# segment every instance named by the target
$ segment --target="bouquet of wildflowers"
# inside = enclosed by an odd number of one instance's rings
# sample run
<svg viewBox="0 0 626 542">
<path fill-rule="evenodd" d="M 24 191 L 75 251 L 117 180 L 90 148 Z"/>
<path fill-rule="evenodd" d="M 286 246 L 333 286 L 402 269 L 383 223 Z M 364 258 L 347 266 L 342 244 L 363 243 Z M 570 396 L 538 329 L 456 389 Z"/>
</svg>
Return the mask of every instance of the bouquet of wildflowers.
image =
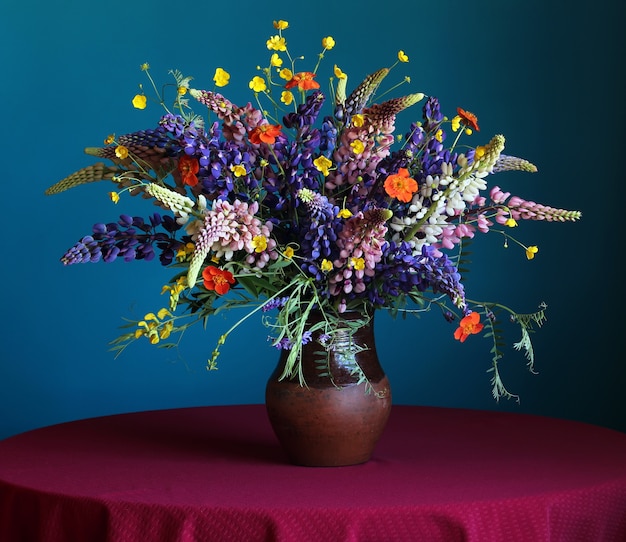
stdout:
<svg viewBox="0 0 626 542">
<path fill-rule="evenodd" d="M 50 195 L 87 182 L 109 180 L 117 187 L 109 196 L 116 204 L 126 193 L 151 199 L 159 209 L 146 219 L 122 214 L 117 222 L 100 223 L 62 256 L 63 264 L 157 259 L 176 272 L 162 291 L 169 296 L 165 307 L 129 324 L 131 330 L 113 342 L 118 351 L 144 336 L 153 344 L 172 346 L 167 338 L 224 310 L 240 308 L 247 312 L 219 340 L 207 366 L 215 369 L 219 347 L 239 324 L 256 313 L 270 329 L 272 345 L 290 351 L 284 377 L 297 375 L 301 345 L 312 339 L 308 318 L 313 309 L 323 314 L 317 328 L 327 338 L 345 311 L 359 310 L 362 324 L 378 309 L 414 314 L 438 306 L 446 320 L 458 322 L 451 335 L 463 342 L 472 334 L 483 333 L 493 338 L 493 397 L 510 396 L 497 373 L 502 344 L 498 312 L 520 325 L 522 336 L 515 348 L 524 349 L 532 371 L 533 355 L 529 332 L 544 322 L 544 304 L 533 314 L 519 314 L 499 303 L 470 301 L 462 282 L 463 249 L 476 233 L 496 231 L 519 245 L 531 260 L 538 247 L 523 245 L 507 232 L 521 220 L 576 221 L 581 213 L 535 204 L 486 183 L 490 175 L 507 170 L 537 171 L 529 161 L 504 154 L 504 136 L 480 139 L 477 116 L 459 107 L 452 118 L 445 116 L 436 97 L 415 93 L 384 100 L 376 99 L 377 90 L 392 68 L 379 69 L 349 91 L 347 75 L 335 65 L 327 94 L 316 80 L 322 58 L 336 44 L 331 36 L 324 38 L 316 67 L 300 72 L 288 49 L 284 33 L 288 22 L 278 20 L 268 41 L 269 63 L 249 83 L 255 104 L 236 105 L 217 90 L 229 84 L 229 73 L 220 67 L 215 70 L 213 91 L 192 88 L 192 78 L 173 70 L 173 105 L 167 106 L 146 65 L 141 66 L 151 85 L 151 96 L 140 90 L 131 103 L 142 110 L 153 97 L 165 110 L 153 128 L 106 139 L 104 148 L 86 148 L 87 153 L 106 160 L 82 169 L 47 189 Z M 410 124 L 402 136 L 395 136 L 396 114 L 421 102 L 421 119 Z M 393 67 L 409 59 L 401 50 Z"/>
</svg>

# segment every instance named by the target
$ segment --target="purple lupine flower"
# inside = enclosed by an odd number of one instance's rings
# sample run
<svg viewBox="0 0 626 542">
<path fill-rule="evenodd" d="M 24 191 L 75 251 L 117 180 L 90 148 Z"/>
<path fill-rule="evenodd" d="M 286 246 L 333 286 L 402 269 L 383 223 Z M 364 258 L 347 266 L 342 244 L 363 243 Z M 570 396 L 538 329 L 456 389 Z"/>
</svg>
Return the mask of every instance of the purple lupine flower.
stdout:
<svg viewBox="0 0 626 542">
<path fill-rule="evenodd" d="M 427 133 L 431 133 L 437 130 L 444 119 L 444 116 L 440 109 L 440 105 L 439 101 L 435 96 L 430 96 L 423 107 L 424 129 Z"/>
<path fill-rule="evenodd" d="M 70 265 L 78 263 L 95 263 L 101 260 L 102 254 L 100 247 L 92 236 L 85 236 L 72 247 L 62 256 L 61 261 L 64 265 Z"/>
<path fill-rule="evenodd" d="M 283 117 L 283 123 L 286 128 L 296 128 L 300 130 L 311 127 L 315 122 L 324 103 L 325 99 L 324 95 L 318 90 L 317 90 L 307 95 L 306 100 L 298 106 L 296 112 L 289 113 Z"/>
<path fill-rule="evenodd" d="M 162 127 L 168 132 L 172 134 L 177 138 L 181 137 L 184 133 L 186 129 L 186 123 L 184 119 L 180 115 L 176 115 L 169 113 L 160 118 L 159 125 Z"/>
<path fill-rule="evenodd" d="M 320 268 L 322 258 L 333 259 L 337 256 L 337 232 L 342 228 L 342 220 L 338 217 L 339 208 L 331 203 L 327 197 L 303 187 L 298 193 L 298 199 L 303 202 L 306 212 L 300 213 L 299 224 L 299 235 L 300 247 L 299 254 L 304 260 L 301 267 L 308 274 L 314 277 L 318 282 L 323 283 L 324 276 Z"/>
<path fill-rule="evenodd" d="M 423 246 L 421 255 L 414 255 L 411 245 L 405 242 L 397 243 L 391 242 L 384 248 L 382 261 L 376 266 L 376 280 L 368 294 L 371 302 L 379 305 L 390 297 L 397 297 L 415 290 L 422 292 L 430 290 L 435 294 L 444 293 L 460 308 L 465 307 L 465 296 L 460 274 L 456 267 L 446 255 L 437 256 L 435 247 Z"/>
<path fill-rule="evenodd" d="M 121 215 L 119 221 L 107 224 L 101 223 L 95 224 L 92 229 L 94 233 L 90 236 L 85 236 L 65 253 L 61 260 L 66 265 L 77 263 L 97 262 L 101 259 L 106 262 L 111 262 L 120 257 L 126 261 L 139 260 L 152 260 L 156 254 L 154 249 L 155 245 L 161 252 L 160 260 L 163 265 L 169 265 L 173 260 L 176 252 L 184 243 L 172 236 L 181 226 L 170 217 L 162 217 L 156 213 L 149 220 L 149 224 L 142 217 L 133 217 L 129 215 Z M 156 227 L 163 227 L 168 233 L 156 231 Z"/>
<path fill-rule="evenodd" d="M 321 135 L 319 147 L 320 152 L 324 153 L 327 152 L 332 152 L 336 146 L 338 130 L 332 118 L 328 116 L 324 118 L 321 129 Z"/>
</svg>

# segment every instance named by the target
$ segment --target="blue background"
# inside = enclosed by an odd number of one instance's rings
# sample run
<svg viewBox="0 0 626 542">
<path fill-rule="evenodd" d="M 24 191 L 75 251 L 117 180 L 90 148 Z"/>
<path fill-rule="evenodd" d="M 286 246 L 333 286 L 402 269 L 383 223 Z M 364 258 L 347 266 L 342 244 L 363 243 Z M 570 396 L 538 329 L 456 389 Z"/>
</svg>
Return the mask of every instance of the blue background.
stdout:
<svg viewBox="0 0 626 542">
<path fill-rule="evenodd" d="M 507 135 L 507 153 L 531 159 L 539 168 L 539 174 L 506 173 L 492 179 L 505 189 L 530 200 L 583 211 L 583 220 L 576 224 L 523 223 L 515 233 L 523 242 L 540 246 L 538 256 L 529 262 L 517 248 L 503 249 L 500 236 L 482 236 L 474 245 L 474 268 L 466 284 L 472 298 L 499 300 L 523 312 L 533 312 L 541 301 L 548 303 L 548 323 L 534 337 L 538 375 L 529 375 L 522 355 L 510 349 L 501 365 L 506 385 L 521 396 L 521 403 L 491 399 L 489 341 L 474 336 L 462 345 L 451 338 L 454 329 L 433 312 L 417 320 L 392 320 L 384 313 L 377 315 L 376 330 L 381 360 L 391 379 L 395 403 L 507 410 L 581 420 L 626 431 L 626 372 L 623 359 L 624 283 L 618 260 L 624 241 L 621 226 L 624 179 L 622 136 L 624 127 L 623 84 L 623 8 L 605 0 L 569 3 L 529 0 L 337 2 L 317 3 L 242 1 L 174 4 L 160 0 L 110 1 L 105 4 L 79 0 L 51 3 L 4 0 L 0 9 L 0 46 L 3 168 L 2 179 L 3 216 L 0 369 L 0 438 L 47 424 L 118 412 L 199 405 L 263 402 L 264 384 L 278 358 L 258 320 L 246 325 L 224 346 L 218 373 L 203 369 L 218 336 L 235 321 L 234 316 L 216 318 L 207 328 L 190 331 L 179 350 L 164 351 L 139 342 L 115 360 L 108 347 L 124 317 L 137 318 L 164 305 L 160 292 L 170 273 L 153 261 L 62 267 L 58 258 L 96 222 L 115 220 L 121 212 L 146 216 L 155 209 L 142 200 L 125 198 L 115 207 L 108 199 L 109 184 L 97 183 L 47 198 L 43 193 L 49 185 L 95 160 L 82 154 L 84 146 L 99 146 L 109 133 L 121 134 L 153 126 L 161 112 L 154 106 L 139 112 L 129 102 L 145 78 L 139 64 L 148 61 L 157 80 L 166 81 L 172 68 L 194 75 L 197 87 L 212 88 L 214 68 L 221 66 L 233 75 L 225 93 L 237 104 L 251 99 L 247 87 L 257 64 L 266 65 L 273 20 L 288 19 L 291 27 L 286 34 L 292 54 L 304 54 L 313 65 L 322 36 L 332 35 L 338 43 L 323 62 L 322 73 L 336 63 L 347 72 L 353 85 L 368 73 L 393 63 L 400 48 L 411 60 L 393 71 L 389 84 L 407 74 L 413 82 L 399 91 L 437 95 L 448 115 L 460 106 L 478 114 L 484 142 L 497 132 Z M 398 120 L 400 134 L 419 110 Z M 519 340 L 514 329 L 508 344 Z"/>
</svg>

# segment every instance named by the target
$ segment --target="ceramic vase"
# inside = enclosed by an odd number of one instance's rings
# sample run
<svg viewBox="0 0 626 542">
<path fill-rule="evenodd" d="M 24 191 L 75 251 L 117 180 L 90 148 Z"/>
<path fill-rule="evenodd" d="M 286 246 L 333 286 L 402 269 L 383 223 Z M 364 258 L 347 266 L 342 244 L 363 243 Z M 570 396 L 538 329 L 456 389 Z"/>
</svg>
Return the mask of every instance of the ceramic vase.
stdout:
<svg viewBox="0 0 626 542">
<path fill-rule="evenodd" d="M 278 364 L 266 385 L 266 405 L 268 416 L 275 433 L 291 463 L 298 465 L 317 467 L 345 466 L 360 464 L 368 461 L 384 429 L 390 412 L 392 401 L 390 384 L 379 361 L 374 338 L 373 316 L 366 325 L 351 330 L 346 322 L 363 317 L 361 313 L 346 313 L 329 337 L 322 338 L 315 334 L 310 342 L 302 346 L 301 377 L 281 378 L 290 351 L 282 350 Z M 312 315 L 309 320 L 312 325 L 320 315 Z"/>
</svg>

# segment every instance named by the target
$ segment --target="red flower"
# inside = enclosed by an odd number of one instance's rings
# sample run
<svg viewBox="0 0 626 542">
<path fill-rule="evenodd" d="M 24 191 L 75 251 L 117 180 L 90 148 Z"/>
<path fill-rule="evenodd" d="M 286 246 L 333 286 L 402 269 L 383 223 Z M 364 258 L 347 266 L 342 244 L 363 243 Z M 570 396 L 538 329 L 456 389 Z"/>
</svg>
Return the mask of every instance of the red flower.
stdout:
<svg viewBox="0 0 626 542">
<path fill-rule="evenodd" d="M 296 86 L 302 91 L 320 88 L 320 84 L 313 80 L 316 74 L 311 72 L 300 72 L 293 75 L 290 81 L 285 84 L 285 89 L 290 89 Z"/>
<path fill-rule="evenodd" d="M 222 295 L 226 294 L 230 290 L 230 285 L 236 282 L 232 274 L 228 271 L 212 266 L 206 266 L 202 273 L 204 287 L 210 290 L 214 290 L 217 294 Z"/>
<path fill-rule="evenodd" d="M 480 314 L 476 312 L 471 312 L 461 320 L 459 325 L 454 334 L 454 338 L 463 343 L 469 335 L 480 333 L 484 326 L 480 322 Z"/>
<path fill-rule="evenodd" d="M 461 124 L 471 127 L 474 131 L 480 131 L 477 121 L 476 115 L 459 107 L 457 109 L 457 113 L 461 118 Z"/>
<path fill-rule="evenodd" d="M 263 124 L 258 126 L 252 130 L 249 134 L 249 139 L 252 144 L 259 144 L 261 143 L 274 144 L 277 137 L 281 135 L 281 131 L 282 126 L 280 125 Z"/>
<path fill-rule="evenodd" d="M 178 164 L 178 169 L 181 174 L 182 182 L 187 185 L 192 187 L 198 184 L 198 179 L 196 175 L 199 171 L 199 163 L 197 159 L 186 155 L 180 158 Z"/>
</svg>

